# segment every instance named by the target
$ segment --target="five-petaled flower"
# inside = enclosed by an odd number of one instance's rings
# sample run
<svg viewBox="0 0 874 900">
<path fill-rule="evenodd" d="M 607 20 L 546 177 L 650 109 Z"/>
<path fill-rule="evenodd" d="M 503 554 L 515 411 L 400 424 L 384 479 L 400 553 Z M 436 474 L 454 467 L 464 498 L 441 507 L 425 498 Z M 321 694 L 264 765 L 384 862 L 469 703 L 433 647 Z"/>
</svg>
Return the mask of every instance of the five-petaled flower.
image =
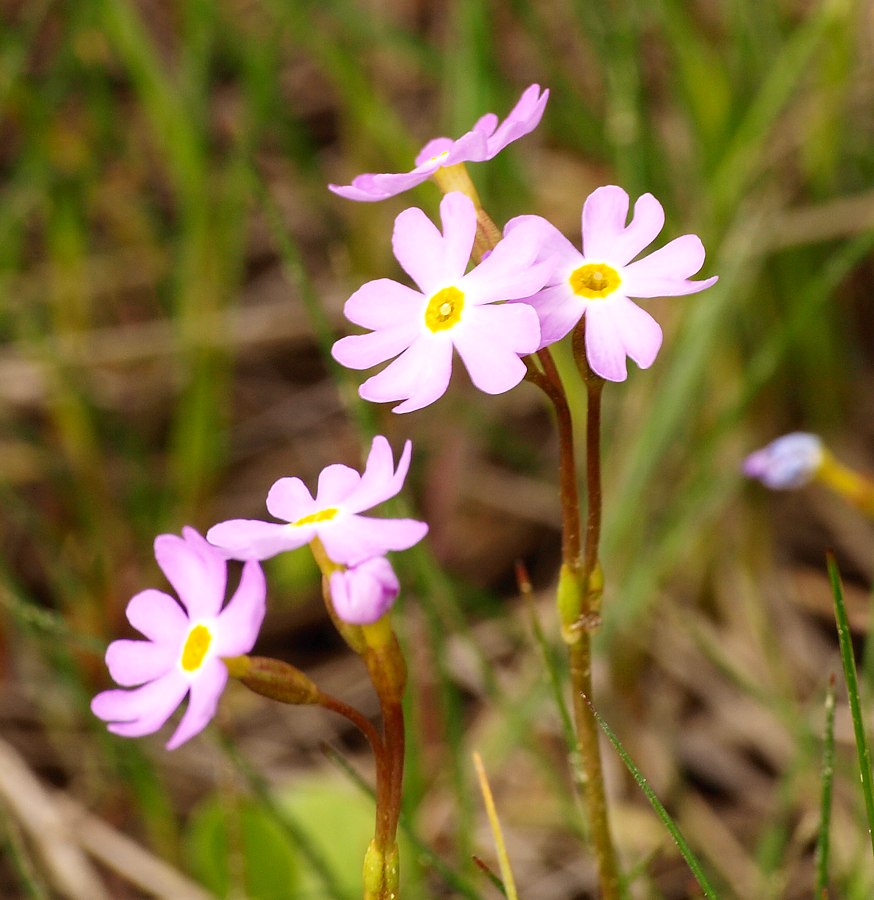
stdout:
<svg viewBox="0 0 874 900">
<path fill-rule="evenodd" d="M 701 240 L 694 234 L 685 234 L 639 260 L 631 261 L 658 236 L 665 222 L 663 207 L 650 193 L 638 198 L 631 221 L 628 225 L 629 195 L 618 186 L 603 186 L 594 191 L 585 201 L 582 214 L 582 253 L 550 223 L 538 216 L 522 216 L 510 221 L 504 232 L 512 235 L 516 229 L 539 221 L 541 228 L 541 257 L 554 259 L 554 274 L 544 289 L 522 301 L 535 307 L 541 323 L 541 346 L 548 345 L 566 336 L 585 314 L 585 345 L 589 366 L 598 375 L 610 381 L 623 381 L 627 377 L 626 357 L 630 357 L 643 369 L 653 364 L 662 342 L 661 328 L 653 318 L 630 299 L 685 295 L 702 291 L 717 282 L 716 276 L 696 282 L 687 279 L 699 271 L 706 255 Z"/>
<path fill-rule="evenodd" d="M 391 447 L 384 436 L 375 436 L 363 473 L 341 464 L 330 465 L 320 472 L 316 497 L 312 496 L 303 481 L 296 477 L 281 478 L 270 489 L 267 499 L 267 510 L 283 524 L 245 519 L 228 520 L 209 529 L 207 539 L 231 558 L 264 560 L 281 552 L 301 547 L 318 537 L 329 558 L 336 563 L 352 566 L 369 558 L 384 555 L 387 551 L 408 549 L 424 537 L 428 529 L 427 524 L 415 520 L 365 517 L 359 514 L 399 494 L 408 471 L 411 457 L 411 442 L 407 441 L 395 471 Z"/>
<path fill-rule="evenodd" d="M 344 312 L 349 320 L 373 332 L 341 338 L 332 349 L 333 357 L 349 368 L 364 369 L 398 356 L 389 366 L 360 385 L 362 398 L 377 402 L 404 400 L 393 411 L 401 414 L 427 406 L 443 395 L 450 381 L 453 347 L 458 351 L 474 384 L 485 393 L 499 394 L 520 383 L 527 369 L 520 357 L 535 351 L 541 342 L 537 312 L 523 304 L 495 303 L 532 295 L 546 283 L 552 270 L 550 261 L 537 262 L 539 225 L 521 226 L 502 240 L 480 264 L 465 275 L 478 223 L 473 202 L 463 194 L 451 191 L 441 201 L 442 234 L 418 207 L 405 210 L 396 218 L 392 246 L 397 260 L 421 290 L 417 291 L 387 278 L 366 283 L 346 301 Z"/>
<path fill-rule="evenodd" d="M 821 439 L 816 435 L 803 432 L 794 432 L 782 436 L 748 456 L 743 463 L 743 473 L 749 477 L 758 479 L 769 488 L 780 490 L 798 488 L 810 482 L 822 467 L 826 459 L 826 453 Z"/>
<path fill-rule="evenodd" d="M 396 575 L 391 565 L 385 557 L 374 557 L 348 569 L 332 572 L 330 579 L 331 597 L 334 609 L 339 618 L 350 624 L 365 625 L 375 622 L 389 610 L 399 594 L 400 586 Z"/>
<path fill-rule="evenodd" d="M 127 607 L 127 619 L 147 640 L 114 640 L 107 649 L 106 663 L 115 682 L 129 690 L 108 690 L 93 697 L 91 707 L 96 716 L 108 722 L 108 729 L 121 736 L 138 737 L 158 731 L 188 694 L 190 699 L 185 713 L 166 747 L 174 749 L 201 731 L 213 716 L 229 674 L 222 659 L 243 655 L 253 647 L 265 613 L 265 580 L 258 562 L 245 563 L 237 590 L 224 608 L 227 563 L 225 557 L 192 528 L 185 527 L 181 538 L 167 533 L 155 539 L 155 555 L 159 565 L 178 594 L 182 606 L 169 594 L 151 588 L 134 595 Z"/>
<path fill-rule="evenodd" d="M 329 185 L 331 191 L 348 199 L 359 201 L 378 201 L 398 194 L 424 182 L 440 168 L 462 163 L 490 160 L 510 143 L 534 130 L 540 122 L 549 94 L 548 90 L 540 91 L 539 85 L 533 83 L 524 92 L 514 108 L 500 126 L 496 114 L 489 113 L 479 119 L 472 129 L 456 140 L 444 137 L 432 139 L 422 149 L 415 159 L 416 167 L 407 173 L 368 173 L 357 176 L 349 186 Z"/>
</svg>

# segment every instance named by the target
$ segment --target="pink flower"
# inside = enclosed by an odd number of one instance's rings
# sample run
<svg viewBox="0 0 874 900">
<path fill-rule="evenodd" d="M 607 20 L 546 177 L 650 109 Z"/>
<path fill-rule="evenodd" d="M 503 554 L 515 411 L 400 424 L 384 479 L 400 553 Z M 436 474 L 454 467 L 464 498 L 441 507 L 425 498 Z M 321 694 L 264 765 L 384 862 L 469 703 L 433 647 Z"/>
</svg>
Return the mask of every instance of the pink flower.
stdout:
<svg viewBox="0 0 874 900">
<path fill-rule="evenodd" d="M 329 558 L 337 563 L 351 566 L 371 557 L 384 555 L 387 551 L 408 549 L 423 538 L 429 528 L 425 523 L 409 519 L 387 519 L 367 517 L 358 514 L 394 496 L 401 490 L 411 460 L 411 442 L 407 440 L 396 471 L 393 465 L 392 451 L 385 437 L 375 436 L 362 474 L 344 465 L 330 465 L 320 472 L 315 500 L 303 482 L 297 477 L 280 478 L 270 489 L 266 505 L 271 515 L 284 520 L 283 524 L 253 520 L 235 519 L 215 525 L 207 533 L 208 540 L 232 558 L 264 560 L 284 551 L 295 549 L 319 538 Z"/>
<path fill-rule="evenodd" d="M 812 433 L 794 432 L 780 437 L 763 448 L 749 455 L 744 461 L 743 472 L 749 477 L 757 479 L 771 489 L 783 490 L 801 487 L 811 481 L 823 465 L 826 455 L 821 439 Z"/>
<path fill-rule="evenodd" d="M 409 172 L 396 174 L 364 174 L 357 176 L 348 186 L 328 185 L 331 191 L 348 199 L 360 201 L 378 201 L 398 194 L 424 182 L 440 168 L 466 162 L 477 162 L 491 159 L 510 143 L 534 130 L 540 122 L 549 94 L 548 90 L 540 91 L 539 85 L 533 84 L 527 88 L 516 105 L 500 126 L 496 115 L 490 112 L 478 120 L 473 129 L 454 141 L 444 137 L 435 138 L 425 145 L 416 158 L 416 167 Z"/>
<path fill-rule="evenodd" d="M 180 598 L 181 606 L 172 596 L 156 589 L 147 589 L 134 596 L 127 606 L 127 619 L 147 640 L 117 640 L 108 647 L 105 660 L 111 675 L 118 684 L 135 690 L 107 690 L 94 697 L 90 706 L 95 715 L 108 722 L 108 730 L 121 736 L 138 737 L 158 731 L 188 694 L 190 699 L 185 713 L 166 747 L 174 749 L 201 731 L 213 716 L 229 674 L 222 660 L 247 653 L 253 647 L 265 613 L 266 586 L 261 568 L 255 561 L 245 564 L 238 588 L 223 610 L 226 586 L 226 560 L 195 529 L 185 527 L 181 538 L 167 533 L 155 539 L 155 557 Z"/>
<path fill-rule="evenodd" d="M 387 278 L 369 282 L 349 298 L 343 311 L 349 320 L 373 332 L 341 338 L 332 349 L 333 357 L 349 368 L 364 369 L 398 356 L 386 369 L 361 384 L 360 396 L 373 402 L 405 401 L 393 409 L 398 414 L 423 408 L 442 396 L 449 385 L 454 347 L 460 355 L 474 384 L 485 393 L 499 394 L 520 383 L 527 369 L 519 357 L 537 350 L 541 336 L 536 312 L 525 304 L 498 304 L 494 301 L 527 297 L 546 283 L 551 271 L 550 263 L 533 264 L 539 247 L 538 226 L 520 227 L 503 241 L 474 269 L 465 275 L 476 231 L 476 213 L 472 201 L 462 193 L 449 192 L 440 203 L 443 235 L 417 207 L 405 210 L 396 219 L 393 237 L 394 255 L 419 288 L 419 292 Z"/>
<path fill-rule="evenodd" d="M 654 361 L 661 346 L 662 332 L 655 319 L 629 299 L 685 295 L 702 291 L 717 282 L 716 276 L 700 281 L 686 280 L 701 269 L 706 251 L 697 235 L 685 234 L 636 262 L 630 262 L 658 236 L 664 224 L 663 206 L 649 193 L 638 198 L 630 224 L 626 225 L 630 196 L 618 186 L 603 186 L 594 191 L 585 202 L 582 214 L 582 254 L 548 221 L 534 216 L 520 216 L 507 224 L 506 234 L 535 221 L 541 222 L 542 257 L 551 256 L 556 267 L 548 285 L 534 296 L 523 299 L 537 310 L 541 326 L 541 347 L 553 343 L 568 334 L 585 313 L 586 318 L 585 339 L 587 358 L 592 370 L 606 380 L 623 381 L 627 377 L 626 357 L 630 357 L 642 368 L 648 368 Z"/>
<path fill-rule="evenodd" d="M 331 596 L 335 612 L 344 621 L 350 624 L 362 625 L 374 623 L 385 614 L 397 598 L 400 588 L 397 577 L 390 563 L 383 557 L 374 557 L 346 570 L 333 572 L 330 579 Z"/>
</svg>

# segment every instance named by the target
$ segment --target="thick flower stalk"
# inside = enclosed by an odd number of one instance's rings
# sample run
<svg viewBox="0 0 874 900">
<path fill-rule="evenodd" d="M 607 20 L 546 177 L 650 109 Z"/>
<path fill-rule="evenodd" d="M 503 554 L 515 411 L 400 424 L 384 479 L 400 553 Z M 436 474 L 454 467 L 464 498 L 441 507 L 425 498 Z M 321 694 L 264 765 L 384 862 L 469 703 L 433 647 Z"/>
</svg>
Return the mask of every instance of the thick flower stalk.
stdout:
<svg viewBox="0 0 874 900">
<path fill-rule="evenodd" d="M 549 95 L 549 90 L 541 91 L 537 84 L 532 84 L 525 90 L 520 99 L 501 124 L 495 114 L 488 113 L 479 119 L 472 129 L 456 140 L 440 137 L 430 140 L 416 156 L 414 168 L 407 173 L 368 173 L 357 176 L 350 185 L 329 185 L 330 190 L 347 199 L 369 202 L 378 201 L 396 195 L 422 183 L 441 169 L 464 163 L 490 160 L 509 144 L 534 130 L 541 120 Z"/>
<path fill-rule="evenodd" d="M 155 555 L 159 565 L 179 596 L 179 601 L 161 590 L 147 589 L 134 596 L 127 606 L 127 619 L 147 640 L 117 640 L 110 644 L 105 659 L 113 679 L 126 690 L 109 690 L 95 696 L 91 704 L 94 714 L 108 722 L 110 732 L 134 738 L 158 731 L 187 695 L 190 699 L 185 713 L 166 746 L 173 750 L 202 730 L 213 717 L 229 673 L 224 661 L 251 651 L 264 618 L 266 587 L 259 563 L 252 561 L 245 564 L 240 582 L 231 600 L 224 607 L 227 560 L 194 529 L 185 527 L 181 538 L 167 533 L 155 539 Z"/>
<path fill-rule="evenodd" d="M 638 198 L 631 221 L 627 223 L 630 197 L 622 188 L 610 185 L 598 188 L 586 199 L 582 213 L 582 248 L 581 252 L 548 221 L 536 216 L 520 216 L 507 224 L 506 233 L 537 223 L 540 227 L 541 257 L 553 259 L 553 274 L 546 287 L 522 301 L 534 307 L 540 319 L 542 348 L 561 339 L 585 316 L 585 350 L 589 368 L 600 377 L 610 381 L 623 381 L 627 378 L 626 357 L 633 359 L 643 369 L 653 364 L 662 343 L 662 330 L 656 321 L 631 299 L 686 295 L 702 291 L 716 283 L 716 276 L 699 281 L 688 280 L 703 266 L 705 251 L 700 238 L 692 234 L 683 235 L 641 259 L 633 261 L 660 233 L 666 220 L 661 204 L 649 193 Z"/>
<path fill-rule="evenodd" d="M 489 394 L 502 393 L 517 385 L 526 375 L 526 366 L 521 357 L 536 351 L 541 339 L 537 315 L 529 305 L 498 302 L 530 295 L 544 285 L 552 272 L 549 260 L 536 262 L 538 225 L 522 226 L 496 246 L 478 266 L 467 272 L 478 224 L 474 203 L 462 193 L 451 192 L 441 201 L 442 234 L 418 208 L 407 209 L 397 217 L 393 237 L 393 253 L 419 290 L 385 278 L 367 283 L 347 300 L 344 311 L 350 321 L 372 331 L 368 334 L 346 336 L 335 344 L 331 353 L 343 366 L 363 370 L 397 356 L 389 366 L 360 385 L 361 397 L 376 402 L 403 401 L 392 411 L 402 413 L 426 407 L 444 395 L 450 380 L 454 351 L 458 352 L 475 386 Z"/>
<path fill-rule="evenodd" d="M 281 478 L 270 489 L 267 499 L 267 510 L 283 523 L 244 519 L 234 519 L 213 526 L 207 533 L 207 539 L 231 558 L 263 560 L 282 552 L 298 548 L 318 539 L 333 563 L 353 566 L 389 551 L 409 549 L 427 533 L 428 525 L 415 520 L 368 517 L 360 514 L 398 494 L 408 471 L 411 457 L 411 444 L 408 440 L 395 470 L 389 442 L 382 436 L 375 436 L 363 473 L 341 464 L 329 465 L 320 473 L 316 497 L 312 496 L 303 481 L 297 477 Z"/>
</svg>

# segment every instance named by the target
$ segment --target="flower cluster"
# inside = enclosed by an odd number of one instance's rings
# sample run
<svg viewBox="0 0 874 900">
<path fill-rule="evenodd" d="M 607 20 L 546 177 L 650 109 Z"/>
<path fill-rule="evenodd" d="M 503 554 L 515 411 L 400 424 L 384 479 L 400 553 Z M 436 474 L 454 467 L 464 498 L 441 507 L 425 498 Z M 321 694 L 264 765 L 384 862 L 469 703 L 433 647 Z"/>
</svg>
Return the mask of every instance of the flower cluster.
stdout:
<svg viewBox="0 0 874 900">
<path fill-rule="evenodd" d="M 507 223 L 503 237 L 478 265 L 467 272 L 477 228 L 477 211 L 471 198 L 452 191 L 441 202 L 442 233 L 416 208 L 406 209 L 395 219 L 393 253 L 418 290 L 385 278 L 366 283 L 347 300 L 345 317 L 370 333 L 343 337 L 333 347 L 334 358 L 349 368 L 366 369 L 396 357 L 384 370 L 366 380 L 359 389 L 362 398 L 377 402 L 403 401 L 392 410 L 401 414 L 428 406 L 444 394 L 450 380 L 453 350 L 457 350 L 475 386 L 489 394 L 503 393 L 518 384 L 526 376 L 524 357 L 565 337 L 585 316 L 585 347 L 589 368 L 604 380 L 625 381 L 628 356 L 644 369 L 653 364 L 663 340 L 659 324 L 631 299 L 693 294 L 712 286 L 718 279 L 689 280 L 703 266 L 705 251 L 697 235 L 682 235 L 644 258 L 635 259 L 660 234 L 666 218 L 661 204 L 649 193 L 638 198 L 629 223 L 630 198 L 622 188 L 612 185 L 599 188 L 585 200 L 582 213 L 582 250 L 578 250 L 551 223 L 539 216 L 520 216 Z M 415 186 L 445 167 L 490 158 L 513 140 L 531 131 L 540 120 L 549 93 L 532 84 L 501 126 L 491 113 L 455 143 L 442 137 L 426 145 L 409 174 L 362 174 L 346 187 L 330 186 L 334 192 L 353 200 L 379 200 Z"/>
<path fill-rule="evenodd" d="M 188 695 L 188 707 L 166 747 L 174 749 L 201 731 L 212 718 L 235 657 L 248 653 L 253 648 L 266 610 L 266 584 L 259 561 L 315 541 L 331 562 L 330 586 L 334 610 L 340 619 L 355 626 L 373 623 L 387 612 L 399 594 L 399 583 L 385 553 L 409 548 L 425 536 L 428 525 L 417 520 L 368 517 L 360 514 L 400 493 L 411 460 L 411 443 L 407 441 L 396 469 L 390 446 L 384 436 L 375 436 L 362 474 L 344 465 L 331 465 L 322 470 L 315 499 L 299 478 L 282 478 L 273 485 L 267 497 L 268 510 L 284 524 L 236 519 L 213 526 L 205 538 L 192 528 L 183 528 L 182 537 L 165 533 L 155 540 L 155 557 L 180 600 L 153 588 L 134 595 L 127 607 L 128 620 L 147 640 L 115 640 L 105 654 L 109 673 L 121 688 L 102 692 L 92 700 L 92 710 L 116 734 L 133 737 L 157 732 Z M 239 586 L 225 607 L 228 558 L 244 561 Z"/>
<path fill-rule="evenodd" d="M 475 200 L 475 192 L 448 191 L 440 204 L 440 230 L 416 207 L 397 215 L 392 239 L 395 257 L 416 288 L 385 278 L 365 284 L 345 302 L 345 316 L 367 332 L 340 338 L 331 352 L 342 365 L 361 370 L 389 362 L 360 386 L 361 397 L 376 402 L 398 402 L 393 412 L 409 412 L 431 405 L 447 391 L 456 351 L 476 388 L 495 395 L 514 388 L 530 371 L 526 357 L 565 337 L 583 320 L 588 367 L 602 378 L 620 382 L 627 377 L 626 358 L 645 368 L 653 364 L 663 339 L 659 324 L 630 298 L 688 295 L 710 287 L 718 279 L 690 280 L 704 264 L 704 247 L 696 235 L 684 234 L 643 258 L 637 258 L 660 233 L 666 219 L 661 205 L 650 193 L 638 198 L 629 222 L 630 197 L 621 187 L 607 186 L 594 191 L 583 204 L 580 251 L 543 217 L 527 215 L 508 221 L 501 238 L 488 239 L 489 250 L 470 267 L 479 232 L 498 233 Z M 375 437 L 362 473 L 343 465 L 330 465 L 320 473 L 315 497 L 298 477 L 280 478 L 270 489 L 265 505 L 276 521 L 234 519 L 212 526 L 205 538 L 191 528 L 155 540 L 156 559 L 180 598 L 155 590 L 142 591 L 128 603 L 128 620 L 147 640 L 115 640 L 106 652 L 107 667 L 120 688 L 96 695 L 91 708 L 117 735 L 138 736 L 157 731 L 187 696 L 189 705 L 167 746 L 176 747 L 200 731 L 213 715 L 229 674 L 252 648 L 265 613 L 266 585 L 259 561 L 310 544 L 326 578 L 334 614 L 348 625 L 367 626 L 382 618 L 399 594 L 399 582 L 385 554 L 410 548 L 424 537 L 428 525 L 413 519 L 376 518 L 363 514 L 400 492 L 410 466 L 411 444 L 407 440 L 396 468 L 387 439 Z M 334 193 L 360 202 L 391 197 L 455 166 L 455 174 L 440 184 L 466 185 L 459 173 L 462 163 L 489 160 L 514 141 L 538 127 L 549 93 L 531 84 L 503 122 L 489 112 L 459 139 L 436 138 L 425 145 L 408 173 L 363 174 L 346 186 L 329 185 Z M 228 559 L 244 562 L 239 587 L 225 606 Z"/>
</svg>

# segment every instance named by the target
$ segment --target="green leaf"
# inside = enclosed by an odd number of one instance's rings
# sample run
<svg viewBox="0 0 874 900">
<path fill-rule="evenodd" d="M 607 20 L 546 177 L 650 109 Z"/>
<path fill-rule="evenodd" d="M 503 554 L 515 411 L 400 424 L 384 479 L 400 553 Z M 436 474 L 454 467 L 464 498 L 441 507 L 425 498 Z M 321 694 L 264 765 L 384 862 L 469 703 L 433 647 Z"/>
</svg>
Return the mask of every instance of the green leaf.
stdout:
<svg viewBox="0 0 874 900">
<path fill-rule="evenodd" d="M 300 881 L 300 866 L 295 848 L 270 816 L 254 800 L 235 798 L 232 806 L 221 796 L 212 796 L 193 814 L 188 827 L 187 840 L 188 854 L 193 872 L 209 889 L 219 896 L 245 896 L 255 900 L 298 895 Z"/>
</svg>

